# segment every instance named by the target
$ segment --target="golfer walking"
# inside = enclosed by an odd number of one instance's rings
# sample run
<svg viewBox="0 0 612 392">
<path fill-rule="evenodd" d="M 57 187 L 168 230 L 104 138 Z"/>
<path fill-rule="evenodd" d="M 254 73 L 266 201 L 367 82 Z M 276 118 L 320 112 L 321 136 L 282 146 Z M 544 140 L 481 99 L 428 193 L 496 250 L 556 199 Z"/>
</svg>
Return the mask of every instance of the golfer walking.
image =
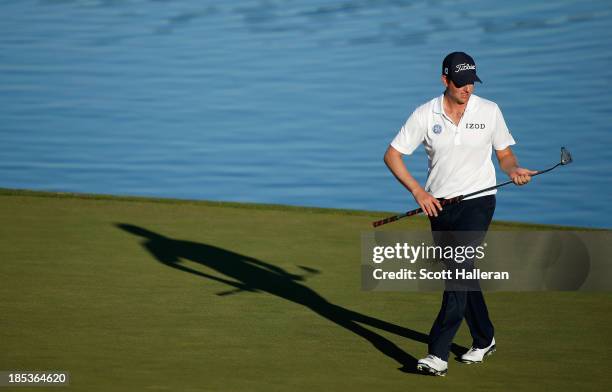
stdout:
<svg viewBox="0 0 612 392">
<path fill-rule="evenodd" d="M 495 171 L 491 157 L 494 150 L 501 169 L 518 185 L 526 184 L 536 172 L 519 167 L 510 146 L 516 144 L 506 125 L 500 109 L 494 102 L 484 99 L 473 94 L 475 81 L 482 82 L 477 75 L 475 62 L 468 54 L 461 52 L 452 52 L 443 59 L 441 80 L 446 89 L 443 94 L 420 106 L 413 112 L 391 143 L 383 158 L 392 173 L 411 193 L 418 204 L 429 217 L 432 232 L 466 231 L 483 233 L 480 242 L 489 227 L 495 208 L 495 189 L 442 208 L 440 200 L 466 194 L 495 185 L 496 181 Z M 447 287 L 443 295 L 441 308 L 430 332 L 427 356 L 418 361 L 418 369 L 437 375 L 445 375 L 448 368 L 448 358 L 452 341 L 463 319 L 467 321 L 473 341 L 471 349 L 460 358 L 464 363 L 478 363 L 495 351 L 494 329 L 481 291 L 455 291 Z M 403 162 L 402 155 L 410 155 L 420 144 L 424 145 L 428 158 L 428 176 L 424 188 L 415 180 Z"/>
</svg>

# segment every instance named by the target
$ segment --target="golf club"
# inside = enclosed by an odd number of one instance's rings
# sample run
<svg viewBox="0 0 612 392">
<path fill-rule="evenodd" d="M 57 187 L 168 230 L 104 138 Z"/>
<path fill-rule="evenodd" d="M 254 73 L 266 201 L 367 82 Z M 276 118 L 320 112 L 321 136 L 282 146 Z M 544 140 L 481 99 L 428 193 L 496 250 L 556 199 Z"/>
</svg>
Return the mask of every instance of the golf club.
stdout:
<svg viewBox="0 0 612 392">
<path fill-rule="evenodd" d="M 453 198 L 440 200 L 440 204 L 443 206 L 457 203 L 462 201 L 463 199 L 507 185 L 514 182 L 510 180 L 503 183 L 464 195 L 457 196 Z M 389 223 L 399 220 L 399 219 L 415 215 L 423 212 L 422 208 L 419 208 L 400 214 L 376 221 L 372 223 L 373 227 L 377 227 Z M 570 152 L 565 147 L 561 147 L 561 153 L 560 162 L 553 166 L 547 169 L 539 171 L 535 174 L 532 177 L 549 172 L 559 166 L 568 164 L 573 161 Z"/>
</svg>

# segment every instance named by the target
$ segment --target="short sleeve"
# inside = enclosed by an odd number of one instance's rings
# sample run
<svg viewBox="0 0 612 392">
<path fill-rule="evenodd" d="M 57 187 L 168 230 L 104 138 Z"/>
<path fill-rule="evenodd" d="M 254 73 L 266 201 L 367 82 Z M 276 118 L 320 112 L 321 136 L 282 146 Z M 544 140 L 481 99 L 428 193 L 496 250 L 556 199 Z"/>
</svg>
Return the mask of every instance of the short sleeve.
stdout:
<svg viewBox="0 0 612 392">
<path fill-rule="evenodd" d="M 496 150 L 502 150 L 508 147 L 508 146 L 516 144 L 509 130 L 508 129 L 500 109 L 497 105 L 495 108 L 495 121 L 493 130 L 492 141 L 493 148 Z"/>
<path fill-rule="evenodd" d="M 418 111 L 414 111 L 399 131 L 391 143 L 391 146 L 402 154 L 410 155 L 424 140 L 426 133 L 426 127 L 423 125 L 420 117 Z"/>
</svg>

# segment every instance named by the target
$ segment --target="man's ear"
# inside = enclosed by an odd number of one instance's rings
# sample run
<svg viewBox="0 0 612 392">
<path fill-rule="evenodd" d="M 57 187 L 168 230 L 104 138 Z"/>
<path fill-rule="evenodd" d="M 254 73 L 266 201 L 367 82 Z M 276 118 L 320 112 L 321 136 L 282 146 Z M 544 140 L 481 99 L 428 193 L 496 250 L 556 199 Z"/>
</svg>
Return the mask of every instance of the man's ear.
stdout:
<svg viewBox="0 0 612 392">
<path fill-rule="evenodd" d="M 443 74 L 442 76 L 441 74 L 441 80 L 444 86 L 447 87 L 448 87 L 448 83 L 449 84 L 447 76 Z"/>
</svg>

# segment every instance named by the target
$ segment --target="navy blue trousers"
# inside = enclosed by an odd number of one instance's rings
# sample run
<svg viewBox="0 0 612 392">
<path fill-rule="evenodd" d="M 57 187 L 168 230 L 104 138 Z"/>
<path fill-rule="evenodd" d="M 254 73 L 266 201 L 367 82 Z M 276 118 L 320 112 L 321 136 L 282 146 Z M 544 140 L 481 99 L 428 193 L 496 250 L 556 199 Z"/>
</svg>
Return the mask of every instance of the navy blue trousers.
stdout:
<svg viewBox="0 0 612 392">
<path fill-rule="evenodd" d="M 444 290 L 441 308 L 429 334 L 428 352 L 448 362 L 449 353 L 452 341 L 464 318 L 466 319 L 473 341 L 472 346 L 479 348 L 487 347 L 491 342 L 494 336 L 494 328 L 489 316 L 482 291 L 478 290 L 464 290 L 460 291 Z M 447 245 L 452 241 L 447 238 L 436 237 L 437 232 L 455 232 L 470 231 L 456 237 L 454 245 L 469 245 L 478 246 L 483 240 L 494 213 L 496 201 L 494 195 L 487 195 L 444 207 L 443 211 L 439 212 L 437 217 L 430 217 L 431 230 L 434 234 L 434 239 L 438 245 Z"/>
</svg>

